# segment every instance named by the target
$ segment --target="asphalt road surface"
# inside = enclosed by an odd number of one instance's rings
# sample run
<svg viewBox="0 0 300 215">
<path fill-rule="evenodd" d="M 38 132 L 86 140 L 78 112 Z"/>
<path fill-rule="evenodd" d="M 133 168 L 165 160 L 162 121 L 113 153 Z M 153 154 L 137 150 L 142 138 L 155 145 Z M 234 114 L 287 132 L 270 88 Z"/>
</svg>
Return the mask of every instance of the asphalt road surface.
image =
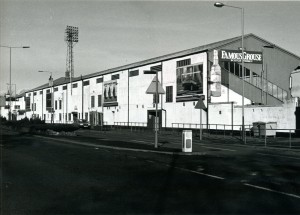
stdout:
<svg viewBox="0 0 300 215">
<path fill-rule="evenodd" d="M 178 151 L 179 142 L 165 140 L 166 144 L 154 151 L 149 135 L 140 135 L 104 133 L 99 136 L 85 135 L 83 131 L 82 136 L 72 137 L 48 137 L 3 133 L 1 138 L 1 214 L 154 214 L 300 214 L 300 153 L 296 152 L 264 150 L 237 146 L 207 145 L 194 144 L 195 154 L 185 155 Z"/>
</svg>

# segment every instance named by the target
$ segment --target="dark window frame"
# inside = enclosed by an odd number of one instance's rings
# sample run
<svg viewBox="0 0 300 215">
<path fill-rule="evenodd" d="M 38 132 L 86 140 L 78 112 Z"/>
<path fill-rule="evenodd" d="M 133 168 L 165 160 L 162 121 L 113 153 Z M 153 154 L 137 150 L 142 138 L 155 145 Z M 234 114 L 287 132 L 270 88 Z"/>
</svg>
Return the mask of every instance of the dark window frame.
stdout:
<svg viewBox="0 0 300 215">
<path fill-rule="evenodd" d="M 173 101 L 173 86 L 166 86 L 166 103 L 172 103 Z"/>
</svg>

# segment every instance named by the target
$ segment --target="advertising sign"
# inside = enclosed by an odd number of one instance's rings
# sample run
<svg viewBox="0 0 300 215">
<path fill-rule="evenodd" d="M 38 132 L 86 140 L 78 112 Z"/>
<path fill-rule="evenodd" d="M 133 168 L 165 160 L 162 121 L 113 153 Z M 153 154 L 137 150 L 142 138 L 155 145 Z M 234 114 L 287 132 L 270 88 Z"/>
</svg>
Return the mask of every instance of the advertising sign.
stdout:
<svg viewBox="0 0 300 215">
<path fill-rule="evenodd" d="M 177 96 L 176 100 L 177 102 L 184 101 L 195 101 L 199 99 L 199 94 L 203 94 L 203 64 L 199 64 L 197 65 L 191 65 L 183 67 L 177 68 L 176 75 L 177 73 Z"/>
<path fill-rule="evenodd" d="M 262 64 L 263 60 L 262 52 L 252 51 L 245 51 L 244 50 L 243 55 L 241 50 L 220 50 L 219 53 L 219 60 L 221 61 L 238 62 L 242 62 L 242 58 L 244 55 L 244 62 L 247 63 Z"/>
<path fill-rule="evenodd" d="M 114 80 L 110 81 L 104 82 L 104 106 L 116 106 L 118 105 L 117 100 L 117 80 Z"/>
</svg>

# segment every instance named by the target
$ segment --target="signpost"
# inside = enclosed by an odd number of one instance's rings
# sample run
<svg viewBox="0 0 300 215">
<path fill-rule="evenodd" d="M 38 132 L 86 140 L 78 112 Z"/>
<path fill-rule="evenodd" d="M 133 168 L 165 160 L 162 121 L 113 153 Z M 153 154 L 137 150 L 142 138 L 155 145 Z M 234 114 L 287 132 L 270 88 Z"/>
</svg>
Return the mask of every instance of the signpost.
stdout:
<svg viewBox="0 0 300 215">
<path fill-rule="evenodd" d="M 200 126 L 199 130 L 200 134 L 199 133 L 200 137 L 200 142 L 202 139 L 202 110 L 205 110 L 206 112 L 207 109 L 203 101 L 204 100 L 204 96 L 201 96 L 195 107 L 195 109 L 200 109 Z"/>
<path fill-rule="evenodd" d="M 161 71 L 161 66 L 157 66 L 149 71 L 144 71 L 144 74 L 156 74 L 156 75 L 150 84 L 147 90 L 146 89 L 146 94 L 155 94 L 155 104 L 156 108 L 155 115 L 155 146 L 153 147 L 157 148 L 158 146 L 158 131 L 159 127 L 158 113 L 158 94 L 165 94 L 165 92 L 158 80 L 158 73 L 157 75 L 159 68 Z"/>
</svg>

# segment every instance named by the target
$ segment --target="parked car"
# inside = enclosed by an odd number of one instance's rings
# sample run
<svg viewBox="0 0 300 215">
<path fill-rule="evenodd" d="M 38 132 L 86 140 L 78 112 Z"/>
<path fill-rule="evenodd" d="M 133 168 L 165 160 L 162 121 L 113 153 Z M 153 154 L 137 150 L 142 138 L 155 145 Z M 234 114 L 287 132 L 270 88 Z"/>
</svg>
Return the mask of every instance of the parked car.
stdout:
<svg viewBox="0 0 300 215">
<path fill-rule="evenodd" d="M 80 128 L 90 128 L 91 127 L 90 123 L 86 120 L 82 119 L 80 119 L 76 121 L 75 124 L 78 124 Z"/>
</svg>

